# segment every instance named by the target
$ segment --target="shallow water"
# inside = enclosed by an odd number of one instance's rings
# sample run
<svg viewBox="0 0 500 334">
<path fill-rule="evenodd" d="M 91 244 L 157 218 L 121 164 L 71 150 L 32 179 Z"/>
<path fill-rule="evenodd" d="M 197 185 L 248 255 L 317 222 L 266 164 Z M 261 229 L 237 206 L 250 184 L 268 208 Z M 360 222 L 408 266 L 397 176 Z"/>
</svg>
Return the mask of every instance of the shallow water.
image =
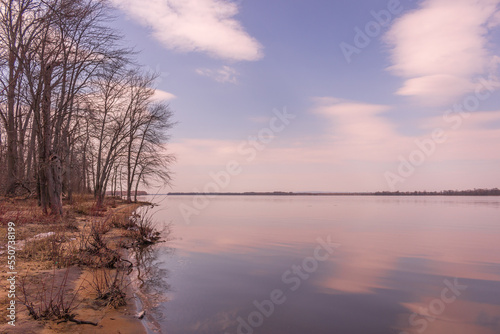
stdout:
<svg viewBox="0 0 500 334">
<path fill-rule="evenodd" d="M 174 334 L 205 333 L 245 333 L 330 334 L 453 333 L 500 334 L 500 197 L 334 197 L 222 196 L 211 199 L 209 205 L 186 223 L 179 208 L 193 207 L 192 196 L 154 198 L 161 205 L 155 209 L 155 218 L 159 221 L 172 224 L 171 241 L 158 246 L 154 266 L 160 278 L 151 284 L 165 299 L 153 310 L 164 333 Z"/>
</svg>

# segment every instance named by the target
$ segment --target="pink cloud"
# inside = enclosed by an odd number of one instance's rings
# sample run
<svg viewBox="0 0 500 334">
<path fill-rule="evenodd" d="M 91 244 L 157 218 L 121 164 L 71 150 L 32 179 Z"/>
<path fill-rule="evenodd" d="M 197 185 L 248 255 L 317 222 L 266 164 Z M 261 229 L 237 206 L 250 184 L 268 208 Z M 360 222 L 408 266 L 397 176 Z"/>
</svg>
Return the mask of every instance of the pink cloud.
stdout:
<svg viewBox="0 0 500 334">
<path fill-rule="evenodd" d="M 385 112 L 391 109 L 387 106 L 332 98 L 316 98 L 317 105 L 310 111 L 329 124 L 329 130 L 321 135 L 312 143 L 304 138 L 281 137 L 258 153 L 254 161 L 248 162 L 238 152 L 239 140 L 214 140 L 188 139 L 170 145 L 170 150 L 178 155 L 178 163 L 174 166 L 176 190 L 187 191 L 202 190 L 204 185 L 211 181 L 210 174 L 221 171 L 230 160 L 241 162 L 242 173 L 232 178 L 230 184 L 223 191 L 272 191 L 276 190 L 291 191 L 317 190 L 328 191 L 365 191 L 388 190 L 384 172 L 398 168 L 399 156 L 408 157 L 411 152 L 417 149 L 416 140 L 428 140 L 436 128 L 442 128 L 447 138 L 446 142 L 436 145 L 435 153 L 429 156 L 421 167 L 397 189 L 404 190 L 438 190 L 450 188 L 487 187 L 498 186 L 498 168 L 500 164 L 500 124 L 500 111 L 494 112 L 478 111 L 461 120 L 460 126 L 453 128 L 456 123 L 444 120 L 442 115 L 425 118 L 418 124 L 423 134 L 419 136 L 409 136 L 400 134 L 391 120 L 383 116 Z"/>
<path fill-rule="evenodd" d="M 396 94 L 415 97 L 425 104 L 440 105 L 453 102 L 458 97 L 467 92 L 473 91 L 476 77 L 480 75 L 486 76 L 492 73 L 490 65 L 495 56 L 488 48 L 490 30 L 498 25 L 498 8 L 499 0 L 425 0 L 418 9 L 407 14 L 397 20 L 385 36 L 385 41 L 389 43 L 392 63 L 389 70 L 406 80 L 403 86 Z"/>
<path fill-rule="evenodd" d="M 239 8 L 234 2 L 226 0 L 111 0 L 114 4 L 140 23 L 152 29 L 153 36 L 167 48 L 184 52 L 202 52 L 218 58 L 240 61 L 254 61 L 263 58 L 262 46 L 258 41 L 247 33 L 239 21 L 234 18 L 238 13 Z"/>
</svg>

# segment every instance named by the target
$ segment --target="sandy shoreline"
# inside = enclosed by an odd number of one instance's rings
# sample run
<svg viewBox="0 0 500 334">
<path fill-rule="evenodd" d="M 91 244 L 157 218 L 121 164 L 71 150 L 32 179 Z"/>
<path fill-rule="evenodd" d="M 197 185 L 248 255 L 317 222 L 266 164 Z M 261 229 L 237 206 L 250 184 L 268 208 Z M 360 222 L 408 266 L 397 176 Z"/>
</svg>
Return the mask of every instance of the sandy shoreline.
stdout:
<svg viewBox="0 0 500 334">
<path fill-rule="evenodd" d="M 88 286 L 92 276 L 90 269 L 80 265 L 74 265 L 68 268 L 54 270 L 41 267 L 40 263 L 18 258 L 18 271 L 17 294 L 20 294 L 20 280 L 22 276 L 26 276 L 28 289 L 40 290 L 39 286 L 34 285 L 33 280 L 50 281 L 51 277 L 62 277 L 66 274 L 68 283 L 67 288 L 68 294 L 75 294 L 74 319 L 97 323 L 97 326 L 86 324 L 79 324 L 69 321 L 64 322 L 56 320 L 35 320 L 30 317 L 25 306 L 16 300 L 16 318 L 15 327 L 8 324 L 6 307 L 2 307 L 0 314 L 4 320 L 0 324 L 0 333 L 29 333 L 53 334 L 57 333 L 106 334 L 138 334 L 159 333 L 158 327 L 146 309 L 146 316 L 140 320 L 137 315 L 142 311 L 144 303 L 141 299 L 140 289 L 134 282 L 132 275 L 125 276 L 126 284 L 126 304 L 115 309 L 109 306 L 105 307 L 97 305 L 95 291 L 91 290 Z M 133 212 L 143 204 L 126 204 L 122 203 L 117 205 L 115 209 L 109 211 L 114 215 L 130 216 Z M 124 230 L 113 228 L 109 233 L 110 244 L 127 241 Z M 7 271 L 3 270 L 0 276 L 3 288 L 0 294 L 0 301 L 3 306 L 8 305 L 6 280 Z M 96 217 L 76 217 L 80 229 Z M 37 233 L 37 223 L 24 227 L 31 231 L 25 235 Z M 131 250 L 121 249 L 120 253 L 126 253 L 124 259 L 131 257 Z M 5 253 L 1 255 L 2 261 L 7 261 Z M 40 226 L 43 231 L 48 232 L 46 227 Z M 67 234 L 73 236 L 76 232 Z M 1 226 L 4 231 L 6 226 Z M 19 241 L 25 239 L 20 237 Z"/>
</svg>

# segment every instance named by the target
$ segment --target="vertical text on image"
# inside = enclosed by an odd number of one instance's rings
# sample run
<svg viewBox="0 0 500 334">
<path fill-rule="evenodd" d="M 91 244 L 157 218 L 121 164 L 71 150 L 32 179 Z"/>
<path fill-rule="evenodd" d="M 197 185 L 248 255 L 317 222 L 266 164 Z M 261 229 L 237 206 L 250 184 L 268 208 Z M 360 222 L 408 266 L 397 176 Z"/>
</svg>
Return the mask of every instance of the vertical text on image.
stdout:
<svg viewBox="0 0 500 334">
<path fill-rule="evenodd" d="M 16 315 L 16 304 L 15 300 L 16 296 L 16 274 L 17 276 L 16 267 L 16 237 L 15 222 L 9 222 L 7 229 L 7 243 L 8 247 L 7 252 L 7 267 L 9 271 L 7 273 L 8 277 L 7 280 L 8 298 L 9 302 L 7 308 L 7 314 L 8 324 L 15 327 Z"/>
</svg>

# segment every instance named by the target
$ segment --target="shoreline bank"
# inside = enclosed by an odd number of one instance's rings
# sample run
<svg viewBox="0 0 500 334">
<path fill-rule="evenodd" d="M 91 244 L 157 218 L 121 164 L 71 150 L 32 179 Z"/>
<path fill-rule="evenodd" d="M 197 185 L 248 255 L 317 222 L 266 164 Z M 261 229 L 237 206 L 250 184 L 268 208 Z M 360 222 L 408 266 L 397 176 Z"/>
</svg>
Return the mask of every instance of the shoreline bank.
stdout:
<svg viewBox="0 0 500 334">
<path fill-rule="evenodd" d="M 149 328 L 147 322 L 150 317 L 141 319 L 137 316 L 143 305 L 139 295 L 133 284 L 126 283 L 125 305 L 115 308 L 97 301 L 96 294 L 91 285 L 97 283 L 95 275 L 98 269 L 92 269 L 80 263 L 73 263 L 68 266 L 57 267 L 57 257 L 41 260 L 33 247 L 46 244 L 55 245 L 62 249 L 69 250 L 67 255 L 76 258 L 83 254 L 78 254 L 78 244 L 86 229 L 95 224 L 115 224 L 120 219 L 125 222 L 140 207 L 150 203 L 128 203 L 117 201 L 106 211 L 106 215 L 84 215 L 80 207 L 73 211 L 78 213 L 73 216 L 69 215 L 61 220 L 50 224 L 44 221 L 33 219 L 27 215 L 31 204 L 18 200 L 13 202 L 15 208 L 25 203 L 26 208 L 15 209 L 19 211 L 0 210 L 0 217 L 3 233 L 6 229 L 4 221 L 16 220 L 19 227 L 18 242 L 25 240 L 35 240 L 26 243 L 26 249 L 19 250 L 18 271 L 19 284 L 17 293 L 23 296 L 25 291 L 31 292 L 30 300 L 38 303 L 40 292 L 47 287 L 49 283 L 58 285 L 63 280 L 62 290 L 65 295 L 73 296 L 72 318 L 56 318 L 35 321 L 22 302 L 20 295 L 16 301 L 16 327 L 7 324 L 7 320 L 0 324 L 0 333 L 40 333 L 44 334 L 67 333 L 79 333 L 86 334 L 97 333 L 146 334 L 153 333 Z M 129 230 L 122 227 L 112 226 L 104 233 L 109 250 L 114 252 L 129 251 L 122 246 L 132 241 Z M 8 304 L 6 289 L 2 289 L 0 300 L 3 306 Z M 97 323 L 97 326 L 89 324 L 76 323 L 72 320 Z M 112 269 L 103 268 L 103 273 L 114 273 Z M 6 283 L 5 270 L 1 274 L 2 281 Z M 47 237 L 30 239 L 43 233 Z M 132 281 L 132 277 L 125 276 L 125 280 Z M 3 319 L 7 319 L 6 314 L 0 314 Z M 66 229 L 65 224 L 70 225 L 71 220 L 71 227 Z M 23 213 L 27 216 L 20 220 Z M 0 313 L 5 313 L 4 307 Z"/>
</svg>

